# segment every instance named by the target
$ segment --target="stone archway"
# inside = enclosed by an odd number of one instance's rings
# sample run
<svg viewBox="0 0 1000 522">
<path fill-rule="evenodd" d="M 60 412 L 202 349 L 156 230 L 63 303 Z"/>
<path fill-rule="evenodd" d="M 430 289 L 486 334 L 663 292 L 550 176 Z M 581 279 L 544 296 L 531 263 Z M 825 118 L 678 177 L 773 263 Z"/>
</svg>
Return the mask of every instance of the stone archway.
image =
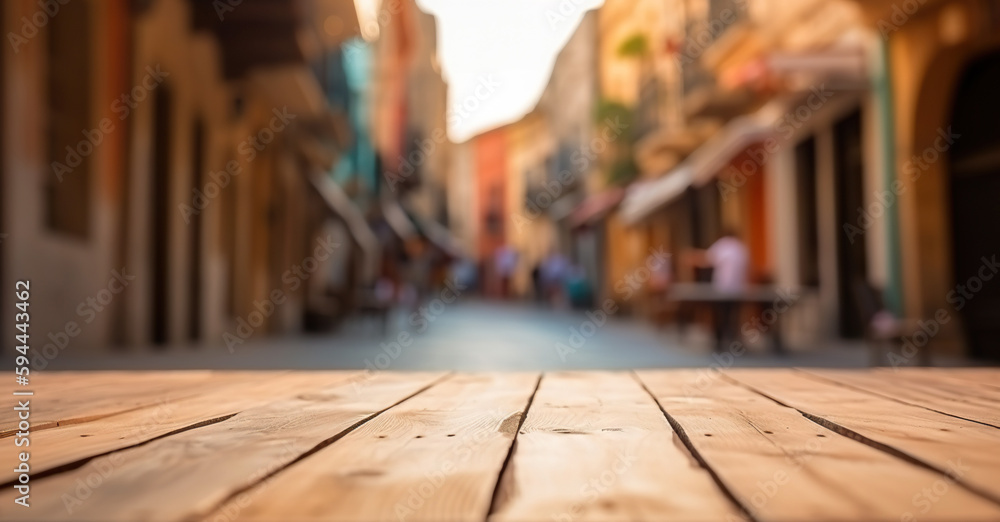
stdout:
<svg viewBox="0 0 1000 522">
<path fill-rule="evenodd" d="M 956 235 L 956 227 L 966 230 L 969 226 L 964 216 L 955 214 L 956 204 L 952 198 L 954 156 L 975 140 L 965 139 L 978 131 L 973 129 L 965 131 L 956 127 L 957 103 L 966 96 L 964 80 L 967 72 L 980 60 L 1000 50 L 1000 38 L 977 39 L 948 49 L 939 45 L 924 56 L 930 56 L 913 86 L 897 86 L 902 98 L 911 100 L 909 114 L 897 119 L 900 128 L 897 155 L 897 176 L 908 189 L 901 199 L 902 259 L 908 316 L 925 319 L 932 318 L 941 313 L 961 317 L 962 321 L 953 321 L 941 328 L 943 334 L 936 339 L 947 345 L 949 340 L 961 336 L 972 349 L 968 328 L 959 329 L 960 323 L 964 324 L 969 311 L 959 301 L 954 292 L 968 270 L 969 257 L 964 250 L 977 248 L 969 242 L 970 234 Z"/>
<path fill-rule="evenodd" d="M 1000 50 L 996 50 L 969 63 L 958 80 L 951 113 L 951 147 L 947 162 L 952 243 L 952 276 L 957 285 L 946 299 L 962 316 L 965 336 L 970 355 L 981 358 L 1000 359 L 1000 300 L 1000 277 L 995 277 L 1000 270 L 995 261 L 1000 254 L 1000 145 L 1000 101 L 996 98 L 1000 89 Z"/>
</svg>

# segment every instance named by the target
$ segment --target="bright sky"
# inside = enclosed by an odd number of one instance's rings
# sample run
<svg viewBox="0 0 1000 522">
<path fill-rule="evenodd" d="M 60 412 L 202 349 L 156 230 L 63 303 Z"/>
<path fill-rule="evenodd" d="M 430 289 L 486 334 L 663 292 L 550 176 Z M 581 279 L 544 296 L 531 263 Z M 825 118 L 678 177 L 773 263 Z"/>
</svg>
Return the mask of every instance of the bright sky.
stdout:
<svg viewBox="0 0 1000 522">
<path fill-rule="evenodd" d="M 448 133 L 453 142 L 461 142 L 484 131 L 516 120 L 534 108 L 547 82 L 556 56 L 568 40 L 586 12 L 602 4 L 604 0 L 416 0 L 421 9 L 436 16 L 438 23 L 438 50 L 445 79 L 449 85 Z"/>
</svg>

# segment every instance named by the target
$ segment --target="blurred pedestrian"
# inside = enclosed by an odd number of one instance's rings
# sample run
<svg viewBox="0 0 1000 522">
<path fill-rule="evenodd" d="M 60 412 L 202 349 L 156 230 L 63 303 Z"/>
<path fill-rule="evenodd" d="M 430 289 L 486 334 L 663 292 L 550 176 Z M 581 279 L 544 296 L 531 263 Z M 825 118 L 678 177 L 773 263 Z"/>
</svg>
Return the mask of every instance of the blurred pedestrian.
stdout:
<svg viewBox="0 0 1000 522">
<path fill-rule="evenodd" d="M 561 303 L 563 294 L 563 287 L 570 264 L 568 260 L 557 251 L 553 251 L 543 262 L 541 268 L 541 278 L 545 291 L 546 296 L 550 303 L 556 305 Z"/>
<path fill-rule="evenodd" d="M 512 281 L 517 269 L 519 255 L 517 251 L 508 245 L 501 245 L 495 253 L 494 265 L 500 285 L 500 295 L 501 299 L 509 299 L 512 295 Z"/>
<path fill-rule="evenodd" d="M 701 256 L 702 265 L 710 266 L 712 270 L 711 277 L 711 284 L 718 300 L 715 306 L 714 328 L 715 332 L 715 351 L 722 352 L 725 340 L 736 340 L 739 336 L 739 305 L 742 293 L 746 290 L 749 265 L 749 251 L 733 229 L 726 228 L 720 238 L 707 249 Z"/>
</svg>

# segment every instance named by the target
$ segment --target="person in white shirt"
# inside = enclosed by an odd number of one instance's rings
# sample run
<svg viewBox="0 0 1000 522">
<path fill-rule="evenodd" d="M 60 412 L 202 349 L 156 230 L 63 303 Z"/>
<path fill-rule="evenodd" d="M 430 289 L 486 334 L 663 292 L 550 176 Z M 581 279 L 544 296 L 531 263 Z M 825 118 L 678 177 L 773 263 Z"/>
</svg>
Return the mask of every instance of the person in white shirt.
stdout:
<svg viewBox="0 0 1000 522">
<path fill-rule="evenodd" d="M 704 264 L 712 267 L 712 287 L 719 294 L 732 294 L 733 301 L 723 300 L 719 301 L 715 308 L 715 350 L 719 352 L 723 351 L 724 340 L 737 340 L 740 334 L 738 321 L 739 317 L 739 294 L 746 289 L 749 269 L 749 251 L 733 230 L 727 229 L 717 241 L 710 246 L 704 254 Z"/>
<path fill-rule="evenodd" d="M 706 253 L 706 261 L 713 267 L 712 278 L 712 284 L 716 291 L 723 293 L 739 293 L 746 289 L 749 260 L 748 248 L 735 235 L 732 231 L 726 231 L 723 236 L 710 246 Z"/>
</svg>

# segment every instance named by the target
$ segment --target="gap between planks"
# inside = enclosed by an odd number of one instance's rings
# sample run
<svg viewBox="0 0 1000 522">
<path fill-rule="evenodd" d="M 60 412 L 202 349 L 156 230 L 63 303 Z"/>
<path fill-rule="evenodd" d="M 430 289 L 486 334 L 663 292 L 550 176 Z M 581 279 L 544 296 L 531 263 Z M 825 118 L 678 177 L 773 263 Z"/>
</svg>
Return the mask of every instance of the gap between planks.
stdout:
<svg viewBox="0 0 1000 522">
<path fill-rule="evenodd" d="M 965 421 L 973 422 L 1000 429 L 1000 390 L 994 391 L 987 387 L 980 388 L 978 396 L 969 397 L 966 389 L 956 390 L 956 385 L 938 376 L 913 378 L 914 372 L 907 372 L 905 378 L 901 379 L 899 374 L 891 374 L 887 372 L 848 372 L 841 370 L 828 370 L 796 369 L 801 373 L 810 378 L 879 396 L 900 403 L 922 408 L 937 413 Z"/>
<path fill-rule="evenodd" d="M 34 477 L 39 478 L 79 468 L 93 459 L 226 420 L 246 409 L 283 398 L 309 393 L 340 383 L 348 383 L 361 376 L 361 372 L 311 372 L 300 374 L 281 372 L 264 379 L 255 378 L 258 374 L 241 374 L 244 378 L 235 382 L 225 382 L 194 397 L 164 401 L 94 421 L 55 427 L 35 434 L 31 444 L 38 450 L 32 464 Z M 11 470 L 0 472 L 0 481 L 4 481 L 4 486 L 12 483 L 18 475 Z"/>
<path fill-rule="evenodd" d="M 491 497 L 491 501 L 484 522 L 489 520 L 497 511 L 500 503 L 503 486 L 503 479 L 513 460 L 516 449 L 518 438 L 526 420 L 536 395 L 545 376 L 544 372 L 539 374 L 538 378 L 521 415 L 506 457 L 497 476 L 496 482 Z"/>
<path fill-rule="evenodd" d="M 741 386 L 784 406 L 799 412 L 803 417 L 832 432 L 876 449 L 901 460 L 938 474 L 943 479 L 949 480 L 973 494 L 995 505 L 1000 506 L 1000 494 L 975 478 L 970 479 L 947 470 L 940 462 L 940 458 L 933 458 L 932 451 L 921 447 L 915 452 L 906 448 L 897 448 L 898 441 L 882 442 L 861 432 L 859 427 L 853 427 L 826 417 L 837 417 L 838 415 L 824 415 L 810 412 L 806 406 L 794 404 L 800 401 L 780 398 L 780 394 L 762 389 L 760 383 L 747 382 L 748 377 L 758 373 L 773 373 L 775 370 L 743 370 L 737 373 L 728 370 L 719 372 L 722 378 L 734 384 Z M 940 416 L 960 421 L 971 422 L 970 428 L 978 426 L 988 430 L 995 430 L 992 426 L 947 415 L 919 406 L 915 406 L 851 387 L 839 386 L 839 387 L 877 400 L 894 402 L 903 406 L 925 411 L 932 416 Z M 801 378 L 819 385 L 838 388 L 838 383 L 826 382 L 810 377 L 805 371 L 787 372 L 786 377 L 794 377 L 796 373 Z M 817 388 L 814 392 L 821 392 L 822 388 Z M 962 455 L 957 458 L 961 463 Z"/>
<path fill-rule="evenodd" d="M 718 487 L 741 512 L 743 516 L 752 521 L 757 522 L 757 518 L 753 516 L 752 512 L 723 481 L 717 471 L 710 466 L 694 444 L 680 423 L 670 415 L 647 385 L 633 369 L 630 373 L 642 388 L 654 401 L 675 433 L 682 442 L 687 450 L 700 466 L 704 468 Z"/>
<path fill-rule="evenodd" d="M 265 421 L 280 421 L 275 427 L 284 434 L 296 428 L 281 424 L 281 417 L 273 415 L 275 411 L 295 411 L 311 404 L 321 409 L 299 414 L 298 425 L 309 425 L 318 436 L 309 437 L 322 443 L 320 413 L 342 411 L 333 417 L 352 423 L 375 412 L 381 412 L 425 390 L 449 377 L 448 373 L 434 372 L 402 376 L 381 375 L 366 386 L 382 397 L 366 401 L 359 393 L 355 383 L 343 380 L 324 388 L 311 387 L 306 390 L 297 390 L 294 398 L 285 398 L 240 412 L 230 419 L 130 448 L 112 452 L 109 456 L 86 463 L 84 467 L 53 475 L 39 481 L 37 485 L 43 503 L 31 506 L 35 515 L 49 519 L 64 519 L 68 513 L 90 519 L 112 520 L 159 519 L 188 519 L 215 504 L 211 499 L 221 494 L 224 499 L 229 490 L 242 484 L 232 478 L 243 479 L 239 474 L 234 475 L 226 469 L 232 466 L 199 465 L 198 459 L 171 460 L 172 455 L 200 454 L 222 433 L 231 434 L 243 427 L 245 435 L 250 434 L 251 438 L 242 442 L 250 442 L 270 431 L 255 429 L 246 432 L 246 415 L 253 415 Z M 73 507 L 81 513 L 70 513 L 59 494 L 71 491 L 80 480 L 95 473 L 103 477 L 103 488 L 91 490 L 87 501 Z M 278 455 L 267 448 L 268 441 L 258 441 L 256 450 L 243 450 L 247 456 L 268 459 L 278 469 L 299 454 Z M 152 501 L 157 492 L 173 488 L 191 495 L 187 502 L 181 498 L 174 498 L 174 502 L 162 505 Z M 202 492 L 206 485 L 191 490 L 187 481 L 214 475 L 233 481 L 210 486 L 211 491 Z M 337 400 L 352 409 L 324 406 L 344 391 L 349 391 L 354 384 L 355 399 Z M 160 480 L 157 476 L 167 472 L 182 476 L 185 480 Z M 270 441 L 285 439 L 291 447 L 294 435 L 290 433 L 277 437 L 263 437 Z M 94 466 L 102 463 L 114 473 L 106 474 Z M 0 520 L 11 519 L 9 514 L 0 514 Z M 382 402 L 366 414 L 361 411 Z M 12 492 L 0 493 L 5 501 Z M 310 447 L 295 440 L 307 452 Z M 412 388 L 408 383 L 419 378 Z M 251 474 L 248 482 L 256 482 Z M 200 509 L 193 505 L 201 501 Z"/>
</svg>

